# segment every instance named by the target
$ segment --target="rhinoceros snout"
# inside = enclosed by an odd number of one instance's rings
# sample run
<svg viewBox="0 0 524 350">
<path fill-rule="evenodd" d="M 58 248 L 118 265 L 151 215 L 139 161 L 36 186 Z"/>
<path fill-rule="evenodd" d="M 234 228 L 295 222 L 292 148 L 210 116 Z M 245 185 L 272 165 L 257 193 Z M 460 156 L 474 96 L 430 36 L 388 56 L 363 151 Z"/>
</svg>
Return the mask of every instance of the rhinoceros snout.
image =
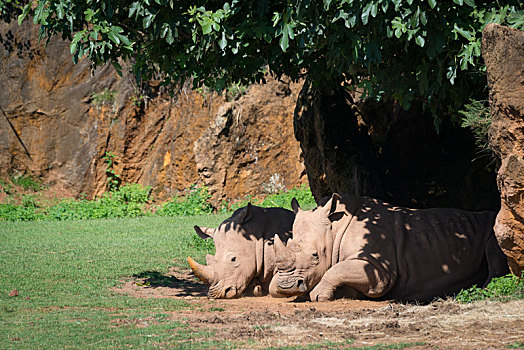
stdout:
<svg viewBox="0 0 524 350">
<path fill-rule="evenodd" d="M 298 279 L 296 285 L 298 290 L 303 293 L 307 292 L 307 288 L 304 280 L 302 279 Z"/>
<path fill-rule="evenodd" d="M 287 295 L 296 295 L 301 294 L 307 292 L 307 288 L 305 280 L 303 277 L 290 275 L 284 273 L 284 274 L 280 275 L 277 282 L 277 288 L 278 292 Z"/>
<path fill-rule="evenodd" d="M 234 286 L 225 287 L 220 284 L 216 284 L 218 285 L 211 286 L 209 289 L 208 293 L 208 297 L 214 299 L 229 299 L 234 298 L 239 296 L 239 290 Z"/>
</svg>

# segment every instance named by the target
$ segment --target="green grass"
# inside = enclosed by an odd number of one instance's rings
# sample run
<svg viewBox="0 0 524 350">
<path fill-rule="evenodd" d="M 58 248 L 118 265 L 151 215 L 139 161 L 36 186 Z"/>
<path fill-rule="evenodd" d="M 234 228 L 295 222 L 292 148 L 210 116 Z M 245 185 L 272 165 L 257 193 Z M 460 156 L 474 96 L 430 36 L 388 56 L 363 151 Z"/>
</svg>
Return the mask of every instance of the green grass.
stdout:
<svg viewBox="0 0 524 350">
<path fill-rule="evenodd" d="M 43 348 L 101 348 L 148 347 L 154 344 L 191 348 L 204 345 L 223 347 L 206 338 L 211 335 L 200 334 L 183 323 L 170 318 L 169 314 L 191 306 L 186 301 L 160 298 L 139 299 L 112 292 L 110 288 L 119 285 L 123 279 L 148 275 L 160 283 L 171 266 L 187 267 L 185 260 L 188 254 L 201 261 L 206 253 L 213 253 L 212 244 L 197 237 L 192 228 L 195 223 L 210 226 L 217 226 L 227 215 L 210 215 L 201 217 L 113 219 L 55 222 L 0 222 L 0 348 Z M 8 296 L 14 288 L 18 291 L 19 296 Z"/>
<path fill-rule="evenodd" d="M 507 348 L 514 349 L 519 349 L 524 348 L 524 341 L 518 341 L 516 342 L 506 346 Z"/>
</svg>

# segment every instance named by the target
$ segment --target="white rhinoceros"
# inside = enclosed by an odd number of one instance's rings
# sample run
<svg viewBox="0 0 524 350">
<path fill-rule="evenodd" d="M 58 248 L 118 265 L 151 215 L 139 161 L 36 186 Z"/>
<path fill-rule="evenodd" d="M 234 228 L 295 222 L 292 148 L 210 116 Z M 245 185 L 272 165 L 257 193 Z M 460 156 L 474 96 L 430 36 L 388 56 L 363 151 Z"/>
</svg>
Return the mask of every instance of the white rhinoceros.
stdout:
<svg viewBox="0 0 524 350">
<path fill-rule="evenodd" d="M 194 226 L 196 233 L 203 239 L 212 238 L 215 244 L 216 252 L 215 256 L 207 255 L 206 259 L 207 265 L 201 265 L 188 256 L 188 262 L 195 275 L 209 286 L 208 296 L 212 298 L 231 298 L 239 296 L 243 293 L 252 293 L 257 296 L 270 292 L 273 296 L 277 296 L 275 284 L 269 286 L 276 270 L 273 243 L 273 237 L 276 236 L 285 241 L 291 237 L 291 230 L 294 218 L 293 211 L 281 208 L 262 208 L 250 204 L 237 210 L 216 229 Z"/>
<path fill-rule="evenodd" d="M 490 212 L 469 212 L 461 210 L 440 208 L 415 210 L 393 206 L 378 200 L 369 198 L 334 194 L 325 205 L 310 211 L 302 211 L 295 200 L 292 205 L 296 215 L 293 227 L 293 238 L 288 241 L 286 247 L 276 236 L 274 246 L 277 258 L 277 292 L 284 295 L 309 295 L 312 301 L 332 300 L 335 290 L 342 287 L 352 296 L 413 301 L 428 301 L 437 297 L 453 294 L 474 284 L 482 286 L 494 277 L 508 273 L 506 258 L 499 247 L 493 232 L 495 214 Z"/>
</svg>

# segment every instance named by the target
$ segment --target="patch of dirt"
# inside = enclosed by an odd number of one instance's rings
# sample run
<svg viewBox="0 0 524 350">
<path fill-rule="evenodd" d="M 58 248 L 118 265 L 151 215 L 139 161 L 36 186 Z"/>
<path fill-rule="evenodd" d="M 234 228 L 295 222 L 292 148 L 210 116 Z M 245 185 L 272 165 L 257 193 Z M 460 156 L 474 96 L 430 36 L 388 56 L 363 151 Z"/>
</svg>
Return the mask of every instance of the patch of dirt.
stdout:
<svg viewBox="0 0 524 350">
<path fill-rule="evenodd" d="M 391 344 L 406 343 L 413 349 L 440 348 L 471 349 L 506 348 L 510 345 L 524 345 L 524 301 L 520 300 L 505 303 L 495 302 L 479 302 L 471 304 L 460 304 L 450 300 L 439 300 L 426 305 L 403 304 L 395 302 L 341 299 L 329 302 L 301 302 L 292 298 L 250 297 L 228 300 L 213 300 L 206 297 L 207 288 L 195 278 L 191 272 L 172 270 L 166 276 L 153 271 L 145 272 L 126 282 L 114 291 L 139 298 L 168 298 L 185 300 L 193 307 L 170 314 L 170 318 L 187 324 L 192 329 L 212 335 L 210 340 L 225 341 L 241 341 L 256 340 L 248 347 L 274 347 L 319 344 L 326 348 L 339 347 L 359 347 L 380 344 Z"/>
</svg>

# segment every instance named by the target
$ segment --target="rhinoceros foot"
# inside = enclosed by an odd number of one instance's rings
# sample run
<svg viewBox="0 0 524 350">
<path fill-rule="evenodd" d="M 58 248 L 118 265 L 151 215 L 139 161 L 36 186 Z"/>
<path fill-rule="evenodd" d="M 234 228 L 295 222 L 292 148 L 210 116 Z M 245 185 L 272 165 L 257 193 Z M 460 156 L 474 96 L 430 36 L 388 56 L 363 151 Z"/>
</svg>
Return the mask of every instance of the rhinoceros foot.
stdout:
<svg viewBox="0 0 524 350">
<path fill-rule="evenodd" d="M 333 300 L 334 296 L 334 291 L 333 289 L 323 285 L 324 284 L 320 283 L 310 292 L 310 297 L 311 301 L 324 301 Z"/>
</svg>

